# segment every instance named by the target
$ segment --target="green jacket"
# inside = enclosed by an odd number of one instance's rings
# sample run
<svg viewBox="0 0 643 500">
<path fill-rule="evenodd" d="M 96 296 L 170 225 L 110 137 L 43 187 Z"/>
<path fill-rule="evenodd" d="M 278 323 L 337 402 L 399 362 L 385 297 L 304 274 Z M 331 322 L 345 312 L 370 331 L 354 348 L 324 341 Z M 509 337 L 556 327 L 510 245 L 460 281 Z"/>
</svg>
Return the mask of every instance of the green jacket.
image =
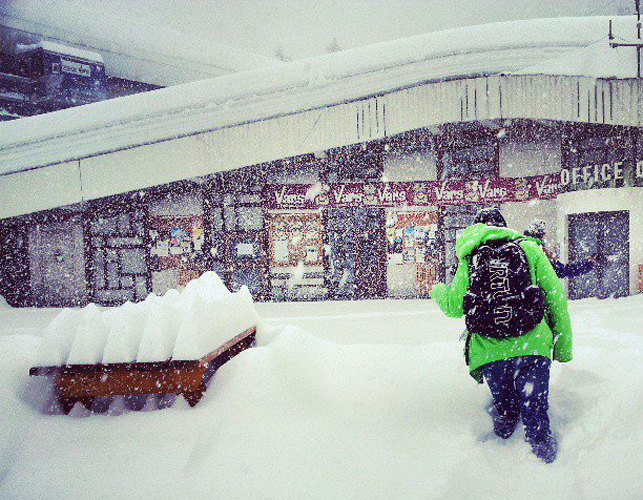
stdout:
<svg viewBox="0 0 643 500">
<path fill-rule="evenodd" d="M 429 294 L 448 317 L 461 317 L 463 313 L 463 298 L 469 286 L 469 260 L 472 253 L 484 242 L 495 240 L 511 240 L 522 239 L 517 243 L 525 252 L 529 264 L 532 283 L 539 286 L 544 296 L 546 309 L 544 320 L 529 332 L 519 337 L 506 339 L 493 339 L 472 335 L 469 342 L 468 362 L 471 374 L 478 382 L 482 382 L 481 367 L 486 364 L 497 360 L 526 355 L 541 355 L 551 358 L 553 348 L 553 359 L 563 363 L 572 360 L 572 335 L 565 291 L 552 266 L 536 239 L 525 237 L 520 233 L 511 229 L 480 224 L 475 224 L 465 229 L 456 242 L 456 254 L 458 258 L 458 266 L 451 285 L 439 284 L 435 285 Z"/>
</svg>

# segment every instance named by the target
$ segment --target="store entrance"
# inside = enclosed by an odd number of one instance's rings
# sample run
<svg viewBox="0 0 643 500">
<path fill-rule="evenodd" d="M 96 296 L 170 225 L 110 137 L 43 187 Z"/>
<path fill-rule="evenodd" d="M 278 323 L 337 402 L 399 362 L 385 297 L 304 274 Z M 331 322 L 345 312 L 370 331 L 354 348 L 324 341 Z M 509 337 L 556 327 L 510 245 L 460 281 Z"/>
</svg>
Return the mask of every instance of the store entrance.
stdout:
<svg viewBox="0 0 643 500">
<path fill-rule="evenodd" d="M 627 296 L 629 292 L 629 212 L 625 211 L 616 212 L 597 212 L 568 215 L 569 239 L 569 262 L 585 261 L 594 254 L 599 262 L 590 273 L 569 279 L 569 298 L 574 299 L 593 297 L 603 298 Z"/>
<path fill-rule="evenodd" d="M 70 307 L 83 305 L 87 302 L 84 251 L 83 226 L 79 216 L 65 220 L 34 225 L 30 228 L 29 237 L 31 281 L 34 303 L 38 307 Z"/>
<path fill-rule="evenodd" d="M 455 250 L 457 238 L 463 231 L 463 230 L 474 222 L 476 212 L 482 207 L 474 205 L 455 205 L 453 206 L 445 206 L 440 208 L 441 225 L 443 230 L 445 250 L 444 261 L 445 282 L 450 284 L 456 271 L 458 261 Z"/>
<path fill-rule="evenodd" d="M 396 209 L 387 211 L 386 229 L 388 246 L 387 271 L 387 281 L 388 295 L 395 297 L 428 297 L 430 290 L 437 281 L 441 262 L 441 249 L 438 238 L 438 211 L 420 210 L 402 210 Z"/>
<path fill-rule="evenodd" d="M 357 299 L 380 298 L 385 296 L 386 281 L 385 212 L 382 208 L 343 208 L 339 209 L 329 209 L 326 214 L 326 227 L 329 249 L 328 267 L 329 297 L 339 299 Z"/>
</svg>

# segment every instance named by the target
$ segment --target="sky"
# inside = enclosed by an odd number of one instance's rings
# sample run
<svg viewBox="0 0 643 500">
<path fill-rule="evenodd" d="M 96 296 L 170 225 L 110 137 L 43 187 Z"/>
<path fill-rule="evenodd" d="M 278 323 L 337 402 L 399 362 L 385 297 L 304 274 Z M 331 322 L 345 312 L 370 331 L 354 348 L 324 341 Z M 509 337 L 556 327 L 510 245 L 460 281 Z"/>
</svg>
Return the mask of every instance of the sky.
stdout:
<svg viewBox="0 0 643 500">
<path fill-rule="evenodd" d="M 298 59 L 323 54 L 334 38 L 342 50 L 458 26 L 508 20 L 550 17 L 592 15 L 615 15 L 634 12 L 634 0 L 338 0 L 56 0 L 61 3 L 77 4 L 94 9 L 98 15 L 103 12 L 177 30 L 215 42 L 234 46 L 244 50 L 270 56 L 281 46 L 283 53 L 291 58 Z"/>
</svg>

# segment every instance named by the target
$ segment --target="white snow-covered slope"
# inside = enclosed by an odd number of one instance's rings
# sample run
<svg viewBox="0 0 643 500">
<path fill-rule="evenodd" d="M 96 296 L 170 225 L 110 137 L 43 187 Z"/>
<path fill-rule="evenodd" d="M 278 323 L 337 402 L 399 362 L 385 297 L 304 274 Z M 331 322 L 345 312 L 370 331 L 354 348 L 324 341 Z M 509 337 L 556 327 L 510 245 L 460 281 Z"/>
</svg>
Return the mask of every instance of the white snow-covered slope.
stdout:
<svg viewBox="0 0 643 500">
<path fill-rule="evenodd" d="M 93 155 L 198 132 L 340 103 L 435 80 L 513 72 L 581 47 L 586 47 L 605 35 L 608 19 L 600 17 L 544 19 L 506 22 L 452 29 L 335 53 L 255 70 L 124 97 L 0 124 L 0 174 Z M 633 18 L 620 17 L 614 21 L 619 32 L 630 32 L 633 26 Z"/>
<path fill-rule="evenodd" d="M 548 466 L 536 460 L 520 430 L 505 443 L 489 437 L 491 422 L 484 409 L 490 398 L 486 386 L 479 386 L 467 375 L 457 338 L 462 329 L 463 321 L 445 318 L 431 301 L 386 301 L 303 304 L 257 304 L 258 312 L 280 329 L 261 329 L 258 347 L 243 352 L 219 370 L 203 400 L 192 410 L 182 399 L 164 411 L 128 412 L 117 399 L 106 415 L 94 415 L 77 406 L 69 417 L 41 415 L 33 406 L 33 388 L 27 385 L 27 372 L 41 339 L 33 335 L 2 335 L 0 343 L 0 498 L 13 500 L 38 498 L 157 499 L 290 499 L 411 500 L 433 498 L 448 500 L 530 499 L 637 500 L 643 496 L 641 411 L 643 402 L 643 332 L 638 327 L 643 321 L 643 295 L 616 300 L 585 300 L 571 303 L 576 358 L 568 364 L 553 364 L 549 415 L 560 442 L 558 460 Z M 25 310 L 22 332 L 41 320 Z"/>
</svg>

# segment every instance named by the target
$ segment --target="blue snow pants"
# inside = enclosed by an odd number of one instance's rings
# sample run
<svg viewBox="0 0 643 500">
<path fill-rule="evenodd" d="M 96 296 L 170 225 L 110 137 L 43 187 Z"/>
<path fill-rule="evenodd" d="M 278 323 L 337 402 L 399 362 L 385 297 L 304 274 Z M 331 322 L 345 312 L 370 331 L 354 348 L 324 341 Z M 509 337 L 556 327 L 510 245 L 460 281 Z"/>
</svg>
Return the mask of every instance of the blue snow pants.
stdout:
<svg viewBox="0 0 643 500">
<path fill-rule="evenodd" d="M 551 360 L 544 356 L 528 355 L 490 362 L 482 367 L 483 376 L 491 391 L 497 416 L 513 429 L 521 416 L 525 429 L 525 438 L 532 444 L 541 443 L 547 440 L 550 433 L 549 419 L 547 414 L 549 381 Z"/>
</svg>

